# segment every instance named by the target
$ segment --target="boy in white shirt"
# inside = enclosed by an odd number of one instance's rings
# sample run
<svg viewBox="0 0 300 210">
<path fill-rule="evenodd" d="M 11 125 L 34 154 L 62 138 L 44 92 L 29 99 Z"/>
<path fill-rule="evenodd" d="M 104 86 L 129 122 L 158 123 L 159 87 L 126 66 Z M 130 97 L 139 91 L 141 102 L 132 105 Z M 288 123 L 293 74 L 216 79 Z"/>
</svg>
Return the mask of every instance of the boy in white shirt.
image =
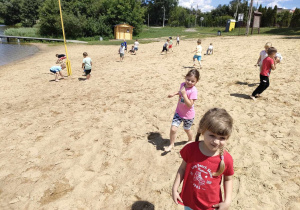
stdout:
<svg viewBox="0 0 300 210">
<path fill-rule="evenodd" d="M 167 40 L 163 46 L 163 49 L 161 53 L 163 53 L 165 50 L 167 55 L 169 42 L 171 40 L 167 39 Z"/>
<path fill-rule="evenodd" d="M 206 54 L 203 55 L 209 55 L 213 54 L 213 46 L 211 42 L 207 50 Z"/>
</svg>

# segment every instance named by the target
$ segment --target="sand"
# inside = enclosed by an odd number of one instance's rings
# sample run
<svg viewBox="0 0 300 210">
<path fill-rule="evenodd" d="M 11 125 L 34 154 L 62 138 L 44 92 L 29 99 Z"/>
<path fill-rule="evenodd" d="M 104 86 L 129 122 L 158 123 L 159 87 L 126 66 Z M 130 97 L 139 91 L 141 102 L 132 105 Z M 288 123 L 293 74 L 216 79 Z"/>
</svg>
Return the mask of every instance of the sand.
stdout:
<svg viewBox="0 0 300 210">
<path fill-rule="evenodd" d="M 56 46 L 39 45 L 41 51 L 34 56 L 12 64 L 0 67 L 0 116 L 0 209 L 129 209 L 132 204 L 139 200 L 146 200 L 154 204 L 157 210 L 175 210 L 184 208 L 174 204 L 170 196 L 174 178 L 181 161 L 179 152 L 187 138 L 182 128 L 179 129 L 175 150 L 165 155 L 162 148 L 169 143 L 169 129 L 178 98 L 167 98 L 167 95 L 177 91 L 184 76 L 192 66 L 192 52 L 196 46 L 196 40 L 182 40 L 179 47 L 174 46 L 174 52 L 167 55 L 160 55 L 164 41 L 140 45 L 137 55 L 126 54 L 124 62 L 119 62 L 118 46 L 68 45 L 69 55 L 72 65 L 73 75 L 65 80 L 53 82 L 54 76 L 50 74 L 49 69 L 56 61 L 55 54 L 64 52 L 64 45 Z M 299 69 L 300 39 L 295 37 L 274 36 L 218 37 L 203 39 L 202 46 L 205 51 L 211 41 L 216 51 L 213 56 L 203 56 L 201 75 L 201 80 L 197 83 L 198 99 L 195 104 L 196 116 L 192 129 L 195 134 L 200 117 L 210 108 L 215 107 L 225 108 L 234 118 L 234 131 L 227 143 L 227 149 L 234 158 L 235 175 L 231 209 L 300 209 L 300 145 L 299 141 L 300 133 L 300 79 Z M 259 69 L 254 67 L 260 52 L 267 41 L 271 42 L 284 57 L 282 62 L 270 76 L 270 86 L 259 100 L 253 101 L 248 98 L 259 82 Z M 82 52 L 88 52 L 93 61 L 92 77 L 90 81 L 79 81 L 83 78 L 81 68 Z"/>
</svg>

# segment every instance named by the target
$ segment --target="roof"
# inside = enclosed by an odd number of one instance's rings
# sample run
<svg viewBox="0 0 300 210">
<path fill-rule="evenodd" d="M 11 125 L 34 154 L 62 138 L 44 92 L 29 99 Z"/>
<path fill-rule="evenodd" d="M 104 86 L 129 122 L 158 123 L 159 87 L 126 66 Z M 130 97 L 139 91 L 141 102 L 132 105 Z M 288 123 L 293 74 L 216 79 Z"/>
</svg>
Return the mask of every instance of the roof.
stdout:
<svg viewBox="0 0 300 210">
<path fill-rule="evenodd" d="M 115 27 L 123 25 L 127 25 L 125 26 L 130 27 L 134 28 L 134 27 L 126 23 L 121 23 L 113 26 Z"/>
</svg>

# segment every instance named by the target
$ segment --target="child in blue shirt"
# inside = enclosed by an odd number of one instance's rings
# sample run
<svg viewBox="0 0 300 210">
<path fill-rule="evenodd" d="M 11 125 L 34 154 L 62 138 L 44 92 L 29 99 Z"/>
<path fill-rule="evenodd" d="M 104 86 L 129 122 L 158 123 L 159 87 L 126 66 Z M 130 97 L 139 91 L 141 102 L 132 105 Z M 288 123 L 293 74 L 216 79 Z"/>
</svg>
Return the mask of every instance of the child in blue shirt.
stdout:
<svg viewBox="0 0 300 210">
<path fill-rule="evenodd" d="M 64 76 L 61 71 L 61 70 L 66 68 L 66 64 L 63 63 L 59 66 L 53 66 L 50 68 L 50 72 L 54 73 L 55 75 L 55 82 L 59 82 L 58 77 L 60 75 L 62 80 L 63 78 L 64 80 Z"/>
</svg>

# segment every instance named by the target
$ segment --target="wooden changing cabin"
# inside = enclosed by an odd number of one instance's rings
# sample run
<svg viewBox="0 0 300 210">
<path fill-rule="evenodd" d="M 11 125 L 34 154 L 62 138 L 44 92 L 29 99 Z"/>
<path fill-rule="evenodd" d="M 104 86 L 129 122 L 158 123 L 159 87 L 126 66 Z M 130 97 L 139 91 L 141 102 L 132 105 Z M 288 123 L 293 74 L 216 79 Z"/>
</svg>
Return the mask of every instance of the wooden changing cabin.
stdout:
<svg viewBox="0 0 300 210">
<path fill-rule="evenodd" d="M 114 35 L 115 39 L 121 39 L 132 40 L 132 36 L 133 30 L 134 27 L 124 23 L 123 24 L 119 24 L 114 26 Z"/>
</svg>

